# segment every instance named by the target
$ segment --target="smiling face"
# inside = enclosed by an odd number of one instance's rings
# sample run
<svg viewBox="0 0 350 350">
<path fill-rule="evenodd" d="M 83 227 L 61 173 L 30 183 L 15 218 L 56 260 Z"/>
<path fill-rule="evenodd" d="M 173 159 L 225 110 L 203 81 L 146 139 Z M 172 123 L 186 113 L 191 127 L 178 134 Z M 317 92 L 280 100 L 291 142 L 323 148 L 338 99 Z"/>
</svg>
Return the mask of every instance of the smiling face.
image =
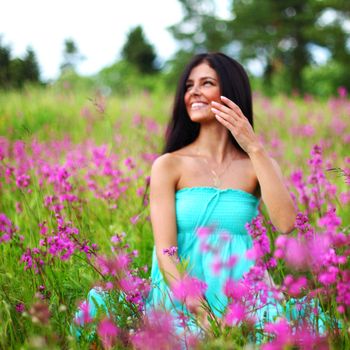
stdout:
<svg viewBox="0 0 350 350">
<path fill-rule="evenodd" d="M 184 98 L 187 112 L 193 122 L 204 122 L 214 120 L 215 116 L 211 110 L 211 101 L 215 101 L 220 102 L 220 88 L 219 79 L 215 70 L 210 67 L 207 63 L 203 62 L 192 69 L 186 83 L 186 90 Z"/>
</svg>

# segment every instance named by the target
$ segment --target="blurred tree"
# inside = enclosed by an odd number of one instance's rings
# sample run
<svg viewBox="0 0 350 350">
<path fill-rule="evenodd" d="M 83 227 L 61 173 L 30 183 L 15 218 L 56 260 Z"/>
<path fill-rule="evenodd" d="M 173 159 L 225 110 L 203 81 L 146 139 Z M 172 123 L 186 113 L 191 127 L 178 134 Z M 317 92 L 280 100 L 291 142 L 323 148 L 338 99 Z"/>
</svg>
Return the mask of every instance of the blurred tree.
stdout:
<svg viewBox="0 0 350 350">
<path fill-rule="evenodd" d="M 0 40 L 0 87 L 5 88 L 21 88 L 27 82 L 36 83 L 40 83 L 40 72 L 35 53 L 32 48 L 27 48 L 27 51 L 23 59 L 18 57 L 14 58 L 11 58 L 11 51 L 9 47 L 2 45 Z"/>
<path fill-rule="evenodd" d="M 166 78 L 168 82 L 168 86 L 173 88 L 184 67 L 192 56 L 197 53 L 219 51 L 224 51 L 227 44 L 232 40 L 228 34 L 227 29 L 227 21 L 219 19 L 215 17 L 216 9 L 216 5 L 214 0 L 205 0 L 201 1 L 193 0 L 179 0 L 183 10 L 184 16 L 180 22 L 169 27 L 168 29 L 178 43 L 180 48 L 166 64 L 167 69 Z"/>
<path fill-rule="evenodd" d="M 191 54 L 207 51 L 216 51 L 221 50 L 230 42 L 231 38 L 227 32 L 227 21 L 218 19 L 215 15 L 216 10 L 215 1 L 213 0 L 205 0 L 201 1 L 193 0 L 179 0 L 182 6 L 184 17 L 180 22 L 168 28 L 169 30 L 176 40 L 180 42 L 181 46 L 181 51 L 190 53 Z"/>
<path fill-rule="evenodd" d="M 126 41 L 122 49 L 122 58 L 133 65 L 142 73 L 150 74 L 158 71 L 156 64 L 156 54 L 153 47 L 147 40 L 144 34 L 143 30 L 141 26 L 137 26 L 128 33 Z"/>
<path fill-rule="evenodd" d="M 64 43 L 63 62 L 60 67 L 62 73 L 66 72 L 67 71 L 76 71 L 77 66 L 85 57 L 81 55 L 77 46 L 73 39 L 65 39 Z"/>
<path fill-rule="evenodd" d="M 25 55 L 23 61 L 23 80 L 36 83 L 40 82 L 40 71 L 39 66 L 34 50 L 30 47 L 28 47 Z"/>
<path fill-rule="evenodd" d="M 247 64 L 253 62 L 262 67 L 264 86 L 268 89 L 277 89 L 282 92 L 289 92 L 296 90 L 302 93 L 305 91 L 305 80 L 312 75 L 303 73 L 308 66 L 319 66 L 317 52 L 326 52 L 330 60 L 338 66 L 346 67 L 350 61 L 350 32 L 346 28 L 350 22 L 350 0 L 231 0 L 231 7 L 232 19 L 223 20 L 215 17 L 215 0 L 204 0 L 200 2 L 193 0 L 179 0 L 183 8 L 184 17 L 181 22 L 169 28 L 174 37 L 181 45 L 180 58 L 185 57 L 184 52 L 190 55 L 203 51 L 222 51 L 234 57 Z M 172 68 L 176 70 L 180 65 L 176 54 L 170 62 Z M 350 89 L 350 71 L 346 69 L 346 86 Z"/>
<path fill-rule="evenodd" d="M 24 68 L 24 63 L 23 59 L 19 58 L 15 58 L 10 61 L 10 81 L 8 87 L 20 88 L 23 87 L 24 81 L 24 77 L 25 73 Z"/>
<path fill-rule="evenodd" d="M 11 51 L 10 47 L 6 46 L 2 43 L 2 36 L 0 36 L 0 87 L 8 87 L 10 84 L 10 71 L 11 55 Z"/>
<path fill-rule="evenodd" d="M 327 49 L 335 60 L 340 60 L 344 63 L 350 61 L 349 42 L 349 33 L 346 33 L 344 22 L 349 19 L 350 2 L 343 0 L 266 0 L 262 1 L 256 0 L 236 0 L 231 3 L 234 18 L 229 24 L 232 37 L 241 43 L 240 57 L 244 60 L 257 59 L 261 62 L 264 68 L 264 76 L 266 84 L 270 86 L 272 78 L 277 72 L 285 76 L 285 86 L 303 92 L 304 88 L 303 71 L 307 66 L 315 62 L 315 57 L 312 53 L 316 47 Z"/>
</svg>

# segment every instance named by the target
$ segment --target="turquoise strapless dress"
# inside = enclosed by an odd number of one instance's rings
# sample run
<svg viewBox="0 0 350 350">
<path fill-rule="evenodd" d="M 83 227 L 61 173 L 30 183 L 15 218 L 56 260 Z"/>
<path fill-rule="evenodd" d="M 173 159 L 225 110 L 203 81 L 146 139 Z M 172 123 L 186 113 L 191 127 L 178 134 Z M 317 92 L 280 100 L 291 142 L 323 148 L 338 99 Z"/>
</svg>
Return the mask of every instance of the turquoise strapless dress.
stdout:
<svg viewBox="0 0 350 350">
<path fill-rule="evenodd" d="M 177 226 L 178 255 L 181 261 L 186 263 L 188 273 L 206 283 L 207 287 L 205 297 L 215 315 L 221 317 L 229 301 L 224 293 L 225 282 L 229 279 L 238 280 L 242 278 L 244 273 L 248 272 L 254 262 L 246 258 L 246 253 L 253 245 L 252 239 L 248 234 L 245 227 L 258 213 L 259 199 L 250 193 L 236 189 L 221 189 L 210 187 L 195 187 L 178 190 L 175 195 L 176 220 Z M 152 259 L 151 281 L 152 287 L 146 302 L 146 313 L 153 309 L 163 308 L 169 311 L 177 318 L 177 311 L 184 311 L 184 306 L 174 299 L 170 290 L 164 279 L 159 267 L 154 248 Z M 96 316 L 98 308 L 103 308 L 108 315 L 108 311 L 105 299 L 107 293 L 95 288 L 89 291 L 87 299 L 89 306 L 89 314 L 92 318 Z M 260 310 L 260 318 L 267 313 L 269 316 L 267 321 L 271 321 L 283 311 L 281 305 L 271 300 L 272 307 L 267 306 Z M 203 252 L 201 241 L 197 233 L 198 229 L 204 227 L 211 227 L 210 233 L 204 242 L 212 248 L 208 251 Z M 230 268 L 222 268 L 217 274 L 215 270 L 218 254 L 223 264 L 235 256 L 235 264 Z M 83 326 L 83 313 L 81 309 L 75 314 Z M 198 327 L 193 323 L 188 326 L 195 333 L 201 332 Z M 79 338 L 80 331 L 73 327 L 72 332 Z M 318 331 L 325 332 L 323 322 Z M 286 307 L 294 308 L 293 300 Z M 301 315 L 295 314 L 290 318 L 297 319 Z M 177 326 L 179 333 L 183 330 L 183 326 Z"/>
<path fill-rule="evenodd" d="M 205 296 L 213 311 L 217 316 L 221 316 L 227 304 L 227 299 L 223 291 L 224 284 L 229 279 L 239 280 L 249 269 L 254 262 L 245 257 L 246 251 L 252 247 L 252 240 L 245 229 L 245 225 L 250 222 L 258 213 L 259 199 L 250 193 L 236 189 L 221 189 L 210 187 L 193 187 L 178 190 L 175 195 L 178 250 L 179 259 L 186 264 L 188 273 L 206 283 L 208 287 Z M 160 270 L 154 248 L 153 252 L 151 278 L 153 287 L 146 304 L 153 307 L 162 307 L 169 309 L 176 307 L 181 307 L 173 298 Z M 210 251 L 203 251 L 203 241 L 197 235 L 198 228 L 211 227 L 210 233 L 205 240 L 205 244 L 210 246 Z M 234 257 L 236 261 L 233 267 L 220 269 L 219 273 L 215 273 L 215 265 L 227 262 Z"/>
</svg>

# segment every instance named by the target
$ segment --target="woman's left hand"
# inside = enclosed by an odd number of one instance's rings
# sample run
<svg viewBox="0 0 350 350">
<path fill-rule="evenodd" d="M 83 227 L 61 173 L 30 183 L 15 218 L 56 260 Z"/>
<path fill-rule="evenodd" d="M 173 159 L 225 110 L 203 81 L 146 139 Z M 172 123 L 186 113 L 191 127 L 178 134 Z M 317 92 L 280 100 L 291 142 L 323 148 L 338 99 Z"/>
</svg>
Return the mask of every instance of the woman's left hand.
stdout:
<svg viewBox="0 0 350 350">
<path fill-rule="evenodd" d="M 223 103 L 221 104 L 215 101 L 212 101 L 212 110 L 215 115 L 216 119 L 230 131 L 238 143 L 245 152 L 249 154 L 263 148 L 257 136 L 254 132 L 252 127 L 248 120 L 244 115 L 239 107 L 233 102 L 229 99 L 221 95 L 221 100 Z"/>
</svg>

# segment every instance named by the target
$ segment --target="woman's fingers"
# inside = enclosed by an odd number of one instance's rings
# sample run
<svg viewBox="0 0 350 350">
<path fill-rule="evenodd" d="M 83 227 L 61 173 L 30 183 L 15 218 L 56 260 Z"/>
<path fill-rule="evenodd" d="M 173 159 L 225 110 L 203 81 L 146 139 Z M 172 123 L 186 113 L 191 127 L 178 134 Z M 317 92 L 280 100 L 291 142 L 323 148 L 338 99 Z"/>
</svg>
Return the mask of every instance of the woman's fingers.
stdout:
<svg viewBox="0 0 350 350">
<path fill-rule="evenodd" d="M 226 97 L 224 96 L 220 96 L 222 102 L 236 113 L 238 117 L 244 117 L 244 115 L 238 105 L 236 104 L 232 101 Z"/>
<path fill-rule="evenodd" d="M 214 116 L 219 116 L 221 118 L 225 120 L 229 123 L 233 125 L 235 121 L 233 116 L 227 113 L 221 111 L 215 108 L 211 108 L 212 112 L 216 115 Z"/>
<path fill-rule="evenodd" d="M 224 113 L 229 114 L 235 111 L 232 110 L 232 109 L 223 104 L 219 103 L 215 101 L 212 101 L 211 104 L 212 104 L 212 108 L 214 108 L 218 110 L 219 110 Z"/>
<path fill-rule="evenodd" d="M 216 119 L 229 130 L 230 130 L 232 134 L 233 132 L 234 126 L 234 122 L 230 121 L 230 122 L 226 120 L 226 119 L 222 117 L 218 114 L 215 114 Z"/>
</svg>

